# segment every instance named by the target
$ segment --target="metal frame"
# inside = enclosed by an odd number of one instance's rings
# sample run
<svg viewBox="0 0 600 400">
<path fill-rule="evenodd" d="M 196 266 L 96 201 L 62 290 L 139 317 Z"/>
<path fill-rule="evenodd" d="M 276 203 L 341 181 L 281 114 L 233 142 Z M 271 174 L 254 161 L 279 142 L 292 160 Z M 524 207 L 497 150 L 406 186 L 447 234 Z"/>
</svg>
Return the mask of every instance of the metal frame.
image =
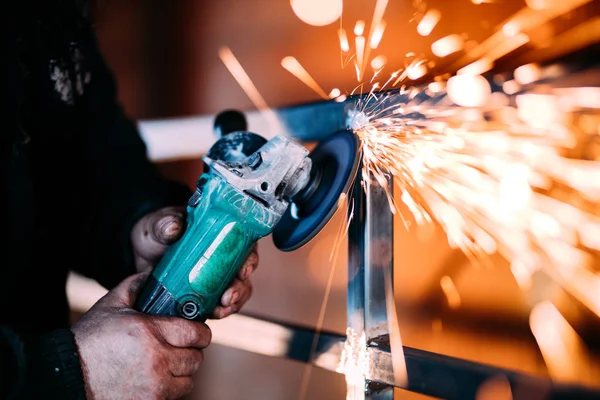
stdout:
<svg viewBox="0 0 600 400">
<path fill-rule="evenodd" d="M 378 185 L 363 181 L 360 173 L 353 187 L 352 200 L 349 206 L 355 211 L 348 230 L 348 270 L 347 315 L 348 336 L 353 335 L 357 338 L 365 337 L 364 345 L 368 348 L 380 338 L 390 334 L 388 327 L 388 317 L 385 294 L 386 288 L 386 278 L 393 282 L 393 218 L 385 191 Z M 362 393 L 359 388 L 349 386 L 348 390 L 357 391 L 353 395 L 353 399 L 368 398 L 386 400 L 392 400 L 394 396 L 393 387 L 386 385 L 374 385 L 369 381 L 369 377 L 365 376 Z M 373 357 L 368 357 L 364 366 L 366 375 L 378 368 L 377 359 Z M 356 345 L 361 346 L 360 340 Z"/>
<path fill-rule="evenodd" d="M 353 210 L 354 216 L 349 228 L 348 241 L 349 257 L 348 272 L 349 276 L 347 300 L 348 331 L 346 336 L 330 332 L 316 332 L 313 327 L 297 326 L 250 315 L 234 315 L 222 320 L 208 322 L 214 333 L 212 342 L 252 352 L 309 363 L 331 371 L 360 373 L 359 383 L 352 388 L 355 399 L 393 399 L 394 380 L 385 292 L 393 280 L 393 215 L 390 211 L 384 191 L 375 184 L 362 185 L 358 176 L 349 205 Z M 558 384 L 549 380 L 517 372 L 446 356 L 404 346 L 403 350 L 408 379 L 404 389 L 418 393 L 446 399 L 475 399 L 478 388 L 485 382 L 500 375 L 510 383 L 513 399 L 575 399 L 600 398 L 600 389 Z M 212 116 L 164 121 L 142 121 L 139 127 L 148 146 L 150 157 L 155 161 L 174 159 L 196 158 L 207 150 L 215 140 L 207 135 L 212 129 Z M 345 127 L 345 103 L 318 102 L 312 104 L 275 110 L 284 130 L 275 134 L 289 134 L 296 139 L 308 142 L 320 140 L 328 134 Z M 261 113 L 254 111 L 247 114 L 250 131 L 265 133 L 267 126 Z M 340 361 L 354 361 L 358 369 L 353 371 L 340 371 Z M 179 147 L 168 147 L 177 142 Z M 202 138 L 201 131 L 208 133 Z"/>
</svg>

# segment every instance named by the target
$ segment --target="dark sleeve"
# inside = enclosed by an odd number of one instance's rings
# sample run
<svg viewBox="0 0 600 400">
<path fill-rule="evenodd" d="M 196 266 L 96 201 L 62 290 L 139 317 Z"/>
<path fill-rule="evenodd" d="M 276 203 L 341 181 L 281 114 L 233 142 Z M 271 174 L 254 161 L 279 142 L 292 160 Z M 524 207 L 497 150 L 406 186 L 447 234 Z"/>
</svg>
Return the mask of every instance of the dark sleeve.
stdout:
<svg viewBox="0 0 600 400">
<path fill-rule="evenodd" d="M 130 231 L 137 220 L 146 213 L 171 205 L 184 206 L 191 193 L 187 186 L 165 179 L 148 157 L 145 145 L 138 132 L 136 124 L 126 116 L 117 100 L 117 89 L 114 77 L 101 55 L 93 31 L 90 26 L 85 55 L 86 74 L 89 81 L 80 102 L 82 120 L 85 136 L 83 147 L 84 201 L 81 205 L 82 224 L 81 247 L 81 272 L 110 289 L 127 276 L 135 272 L 130 246 Z"/>
<path fill-rule="evenodd" d="M 21 337 L 6 327 L 0 325 L 0 370 L 3 374 L 0 378 L 0 399 L 59 399 L 70 400 L 86 398 L 84 381 L 79 358 L 72 332 L 67 329 L 53 331 L 49 333 L 27 337 Z"/>
</svg>

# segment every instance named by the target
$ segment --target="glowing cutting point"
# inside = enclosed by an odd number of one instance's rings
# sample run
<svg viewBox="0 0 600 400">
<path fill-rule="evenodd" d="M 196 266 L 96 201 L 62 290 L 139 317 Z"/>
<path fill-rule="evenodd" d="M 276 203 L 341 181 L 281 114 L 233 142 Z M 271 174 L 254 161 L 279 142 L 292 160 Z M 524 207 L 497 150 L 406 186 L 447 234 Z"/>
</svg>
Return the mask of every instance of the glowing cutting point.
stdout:
<svg viewBox="0 0 600 400">
<path fill-rule="evenodd" d="M 366 114 L 360 111 L 356 110 L 350 110 L 347 116 L 346 125 L 350 130 L 356 131 L 364 127 L 369 123 L 369 119 Z"/>
</svg>

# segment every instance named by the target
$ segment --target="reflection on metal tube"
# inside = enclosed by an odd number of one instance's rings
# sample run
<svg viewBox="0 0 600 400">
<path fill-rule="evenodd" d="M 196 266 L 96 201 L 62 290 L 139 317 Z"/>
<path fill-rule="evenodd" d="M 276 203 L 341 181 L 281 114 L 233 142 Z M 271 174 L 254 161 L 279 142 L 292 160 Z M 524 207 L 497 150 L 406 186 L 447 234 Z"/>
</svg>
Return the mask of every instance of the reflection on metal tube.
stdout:
<svg viewBox="0 0 600 400">
<path fill-rule="evenodd" d="M 347 307 L 348 342 L 353 349 L 347 348 L 347 353 L 351 351 L 353 358 L 347 354 L 343 368 L 348 384 L 348 399 L 362 399 L 366 398 L 393 399 L 393 390 L 389 387 L 379 390 L 377 394 L 366 392 L 368 371 L 372 368 L 373 358 L 361 357 L 370 341 L 380 336 L 389 334 L 385 292 L 385 272 L 389 271 L 389 276 L 393 278 L 393 218 L 385 191 L 377 185 L 362 181 L 360 174 L 353 188 L 354 216 L 349 227 L 348 238 L 349 253 Z"/>
</svg>

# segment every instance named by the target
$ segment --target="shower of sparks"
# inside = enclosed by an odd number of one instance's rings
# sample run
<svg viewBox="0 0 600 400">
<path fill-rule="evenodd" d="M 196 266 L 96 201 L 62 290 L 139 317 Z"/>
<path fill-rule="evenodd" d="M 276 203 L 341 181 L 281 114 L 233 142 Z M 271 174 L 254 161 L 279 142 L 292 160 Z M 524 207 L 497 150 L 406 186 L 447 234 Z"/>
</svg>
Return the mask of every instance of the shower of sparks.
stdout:
<svg viewBox="0 0 600 400">
<path fill-rule="evenodd" d="M 391 175 L 401 194 L 400 199 L 407 207 L 418 224 L 439 223 L 445 231 L 452 247 L 459 248 L 475 261 L 497 252 L 512 263 L 519 272 L 519 280 L 525 281 L 538 270 L 545 273 L 596 314 L 600 316 L 600 277 L 593 272 L 599 261 L 600 239 L 600 160 L 580 159 L 565 155 L 577 147 L 577 129 L 570 124 L 572 113 L 587 115 L 598 123 L 600 111 L 580 109 L 577 90 L 561 89 L 554 94 L 521 94 L 514 97 L 515 107 L 506 106 L 504 102 L 494 106 L 489 92 L 477 95 L 477 90 L 470 91 L 471 95 L 484 96 L 477 101 L 486 108 L 463 108 L 444 100 L 457 94 L 443 93 L 420 104 L 419 95 L 399 94 L 379 94 L 379 100 L 361 100 L 348 122 L 361 140 L 363 151 L 363 179 L 375 180 L 391 193 L 392 188 L 387 187 L 386 178 Z M 390 206 L 395 212 L 398 206 L 390 194 Z M 600 88 L 588 88 L 590 92 L 600 93 Z M 467 75 L 466 79 L 484 79 Z M 460 91 L 463 86 L 459 85 L 453 90 Z"/>
<path fill-rule="evenodd" d="M 370 58 L 370 52 L 372 48 L 376 48 L 379 43 L 380 39 L 375 41 L 375 33 L 381 30 L 381 35 L 383 35 L 383 29 L 386 27 L 381 25 L 384 23 L 382 19 L 386 9 L 389 0 L 377 0 L 375 6 L 368 37 L 366 43 L 372 44 L 366 47 L 363 62 L 358 64 L 359 70 L 358 81 L 361 83 L 367 63 Z M 372 47 L 373 43 L 376 46 Z"/>
<path fill-rule="evenodd" d="M 370 51 L 378 47 L 386 27 L 383 17 L 388 1 L 378 0 L 367 36 L 364 21 L 358 21 L 354 28 L 355 40 L 349 40 L 343 27 L 338 32 L 341 52 L 353 63 L 359 85 L 351 92 L 362 91 L 347 114 L 347 127 L 355 132 L 362 144 L 362 180 L 378 184 L 386 190 L 392 212 L 399 213 L 399 202 L 407 207 L 409 215 L 401 215 L 403 222 L 412 217 L 418 226 L 437 224 L 443 228 L 451 247 L 461 249 L 476 265 L 497 253 L 509 261 L 512 274 L 522 291 L 536 290 L 533 282 L 541 275 L 547 277 L 600 317 L 600 201 L 600 140 L 595 139 L 595 148 L 585 148 L 600 131 L 600 87 L 587 87 L 555 89 L 548 85 L 541 94 L 522 91 L 527 85 L 568 73 L 561 69 L 551 72 L 528 60 L 514 71 L 513 79 L 496 81 L 502 90 L 494 89 L 482 75 L 492 70 L 498 61 L 513 52 L 520 52 L 519 60 L 536 51 L 535 35 L 530 39 L 533 30 L 590 2 L 586 0 L 528 0 L 526 6 L 506 20 L 497 31 L 478 44 L 459 34 L 452 34 L 432 42 L 431 51 L 438 59 L 463 52 L 425 87 L 406 88 L 407 81 L 424 79 L 438 61 L 408 53 L 404 67 L 390 73 L 385 71 L 387 60 L 383 54 L 371 59 Z M 349 330 L 340 370 L 347 376 L 348 399 L 363 398 L 367 366 L 365 337 Z M 564 333 L 572 329 L 556 309 L 541 304 L 532 311 L 531 328 L 549 367 L 559 368 L 561 360 L 570 361 L 563 351 L 548 343 L 544 318 L 551 316 L 562 325 Z M 596 17 L 547 39 L 561 45 L 542 49 L 566 49 L 566 41 L 582 48 L 600 40 L 600 18 Z M 416 29 L 420 36 L 429 36 L 443 17 L 438 9 L 428 9 L 424 1 L 414 0 L 415 20 L 421 17 Z M 460 307 L 461 299 L 453 280 L 445 275 L 439 282 L 451 308 Z M 585 135 L 574 121 L 585 121 L 591 127 Z M 370 63 L 373 76 L 365 80 L 365 67 Z M 390 325 L 390 331 L 399 342 L 400 332 Z M 495 2 L 490 0 L 471 0 L 475 4 Z"/>
</svg>

